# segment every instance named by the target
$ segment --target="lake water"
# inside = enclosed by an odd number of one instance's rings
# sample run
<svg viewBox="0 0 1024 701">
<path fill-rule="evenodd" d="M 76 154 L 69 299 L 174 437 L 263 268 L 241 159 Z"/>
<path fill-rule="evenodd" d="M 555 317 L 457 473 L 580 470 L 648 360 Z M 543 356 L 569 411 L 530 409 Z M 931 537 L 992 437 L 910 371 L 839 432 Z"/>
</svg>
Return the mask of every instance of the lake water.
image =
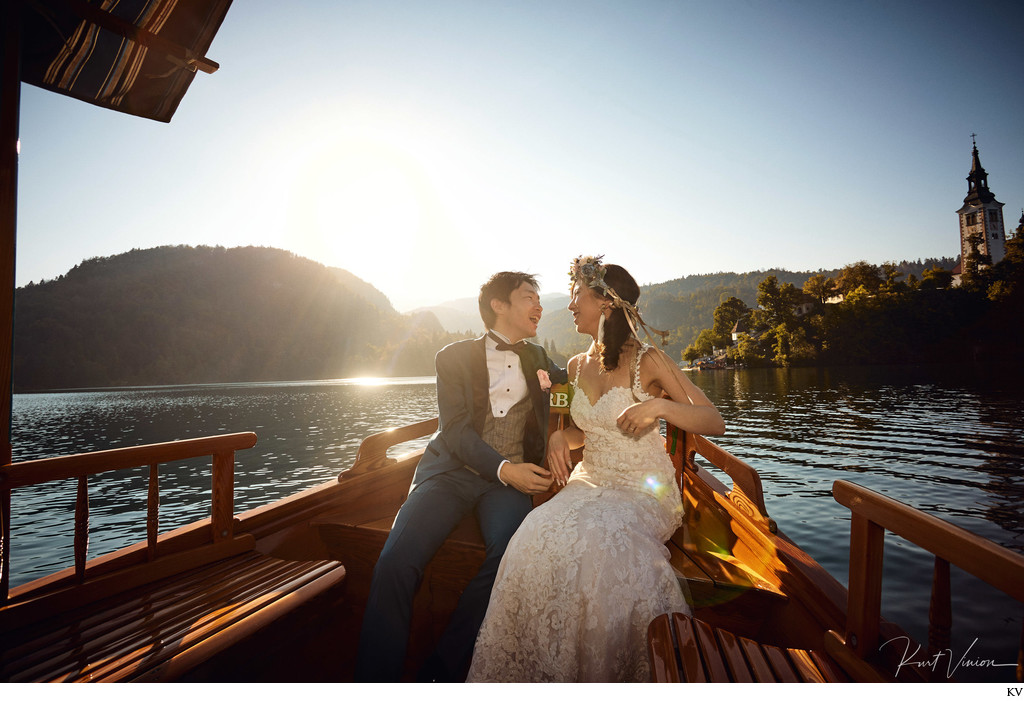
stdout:
<svg viewBox="0 0 1024 701">
<path fill-rule="evenodd" d="M 990 368 L 924 367 L 714 371 L 691 375 L 725 416 L 729 433 L 715 441 L 758 470 L 764 483 L 768 510 L 785 532 L 845 585 L 848 572 L 849 515 L 831 496 L 832 481 L 846 478 L 934 514 L 1014 550 L 1024 553 L 1024 386 L 1019 373 Z M 187 386 L 15 395 L 12 428 L 15 461 L 237 431 L 254 430 L 260 438 L 255 448 L 237 453 L 235 503 L 237 513 L 331 479 L 353 462 L 360 441 L 369 433 L 436 416 L 436 394 L 433 377 L 383 380 Z M 964 680 L 1013 680 L 1013 668 L 968 668 L 969 662 L 1013 664 L 1021 631 L 1022 605 L 955 570 L 953 655 L 965 658 L 956 675 Z M 71 564 L 75 484 L 70 481 L 56 487 L 18 490 L 12 509 L 12 586 Z M 91 557 L 145 538 L 146 469 L 141 468 L 128 477 L 98 476 L 91 479 Z M 907 542 L 887 537 L 883 614 L 925 641 L 932 558 Z M 208 516 L 210 467 L 202 462 L 161 468 L 161 531 Z"/>
</svg>

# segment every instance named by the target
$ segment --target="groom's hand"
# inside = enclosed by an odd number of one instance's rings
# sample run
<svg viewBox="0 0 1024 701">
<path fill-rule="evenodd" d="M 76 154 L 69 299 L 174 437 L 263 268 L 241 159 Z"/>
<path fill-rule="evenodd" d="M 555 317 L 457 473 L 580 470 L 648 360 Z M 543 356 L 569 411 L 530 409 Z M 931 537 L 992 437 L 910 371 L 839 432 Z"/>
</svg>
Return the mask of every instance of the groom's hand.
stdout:
<svg viewBox="0 0 1024 701">
<path fill-rule="evenodd" d="M 501 470 L 501 476 L 505 483 L 523 493 L 530 495 L 544 493 L 550 488 L 553 480 L 549 471 L 532 463 L 506 463 Z"/>
</svg>

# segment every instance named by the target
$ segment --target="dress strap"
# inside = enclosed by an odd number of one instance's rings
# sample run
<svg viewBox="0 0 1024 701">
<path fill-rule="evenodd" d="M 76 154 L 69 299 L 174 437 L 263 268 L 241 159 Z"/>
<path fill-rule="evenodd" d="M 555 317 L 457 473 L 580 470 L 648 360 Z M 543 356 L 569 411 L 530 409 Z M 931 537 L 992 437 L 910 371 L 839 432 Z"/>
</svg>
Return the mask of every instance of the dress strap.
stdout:
<svg viewBox="0 0 1024 701">
<path fill-rule="evenodd" d="M 574 387 L 578 387 L 579 383 L 579 378 L 581 369 L 583 362 L 583 354 L 577 356 L 577 365 L 573 382 Z"/>
<path fill-rule="evenodd" d="M 634 398 L 641 401 L 652 398 L 642 388 L 639 373 L 639 366 L 642 357 L 652 346 L 641 342 L 640 348 L 635 352 L 631 370 L 631 374 L 632 382 L 631 387 Z"/>
</svg>

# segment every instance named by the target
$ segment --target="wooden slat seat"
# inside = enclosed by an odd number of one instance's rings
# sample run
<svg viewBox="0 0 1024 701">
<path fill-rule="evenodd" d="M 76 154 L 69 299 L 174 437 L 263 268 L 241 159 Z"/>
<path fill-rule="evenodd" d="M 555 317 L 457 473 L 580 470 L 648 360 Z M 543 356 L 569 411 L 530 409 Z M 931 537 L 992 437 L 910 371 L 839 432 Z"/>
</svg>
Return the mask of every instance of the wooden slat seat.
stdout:
<svg viewBox="0 0 1024 701">
<path fill-rule="evenodd" d="M 659 682 L 845 682 L 850 680 L 836 664 L 819 651 L 786 648 L 760 643 L 731 633 L 684 614 L 676 612 L 659 616 L 652 621 L 648 630 L 648 651 L 652 668 L 652 681 Z"/>
<path fill-rule="evenodd" d="M 252 550 L 97 601 L 69 616 L 55 615 L 3 634 L 7 648 L 0 656 L 0 680 L 9 682 L 170 681 L 250 636 L 304 604 L 338 586 L 345 578 L 345 568 L 336 561 L 284 561 Z"/>
</svg>

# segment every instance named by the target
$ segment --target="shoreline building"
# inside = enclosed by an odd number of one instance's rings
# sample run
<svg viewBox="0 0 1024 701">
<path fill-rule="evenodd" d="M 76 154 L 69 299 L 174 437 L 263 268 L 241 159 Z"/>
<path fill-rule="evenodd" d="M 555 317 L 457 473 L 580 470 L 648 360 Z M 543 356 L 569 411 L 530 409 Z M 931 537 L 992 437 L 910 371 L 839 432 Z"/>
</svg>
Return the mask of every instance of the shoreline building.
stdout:
<svg viewBox="0 0 1024 701">
<path fill-rule="evenodd" d="M 974 134 L 972 134 L 972 161 L 971 170 L 967 178 L 969 189 L 963 205 L 957 212 L 959 218 L 961 253 L 960 262 L 953 274 L 958 276 L 972 248 L 972 239 L 977 247 L 977 252 L 984 264 L 993 265 L 1001 261 L 1005 255 L 1005 232 L 1003 214 L 1003 203 L 997 201 L 987 184 L 987 174 L 981 165 Z"/>
</svg>

